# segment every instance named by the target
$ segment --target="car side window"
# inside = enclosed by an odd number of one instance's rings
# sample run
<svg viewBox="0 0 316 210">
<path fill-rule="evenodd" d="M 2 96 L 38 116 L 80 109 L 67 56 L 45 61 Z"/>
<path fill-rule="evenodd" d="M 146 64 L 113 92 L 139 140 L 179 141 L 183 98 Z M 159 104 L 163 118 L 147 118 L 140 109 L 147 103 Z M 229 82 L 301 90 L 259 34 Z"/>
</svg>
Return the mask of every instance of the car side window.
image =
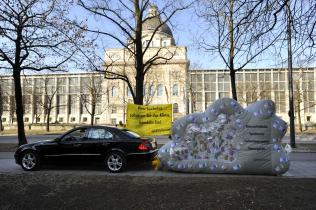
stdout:
<svg viewBox="0 0 316 210">
<path fill-rule="evenodd" d="M 86 128 L 80 128 L 82 129 L 77 129 L 69 133 L 63 137 L 62 141 L 79 141 L 83 139 L 86 135 Z"/>
<path fill-rule="evenodd" d="M 108 140 L 113 139 L 113 134 L 110 132 L 102 128 L 94 128 L 89 130 L 88 138 L 92 140 Z"/>
</svg>

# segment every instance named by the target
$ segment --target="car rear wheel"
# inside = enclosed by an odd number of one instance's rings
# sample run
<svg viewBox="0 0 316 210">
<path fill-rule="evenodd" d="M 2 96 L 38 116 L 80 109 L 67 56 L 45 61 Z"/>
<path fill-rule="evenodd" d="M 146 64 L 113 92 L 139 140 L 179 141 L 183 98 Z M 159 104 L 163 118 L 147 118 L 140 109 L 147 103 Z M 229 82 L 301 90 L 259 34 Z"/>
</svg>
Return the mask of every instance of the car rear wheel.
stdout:
<svg viewBox="0 0 316 210">
<path fill-rule="evenodd" d="M 24 170 L 28 171 L 32 171 L 38 168 L 39 164 L 39 159 L 37 153 L 33 151 L 28 151 L 24 153 L 23 154 L 21 158 L 21 165 Z"/>
<path fill-rule="evenodd" d="M 126 167 L 126 160 L 124 156 L 121 152 L 119 152 L 113 151 L 115 152 L 111 152 L 106 156 L 105 161 L 106 166 L 109 171 L 113 173 L 118 173 L 123 171 Z"/>
</svg>

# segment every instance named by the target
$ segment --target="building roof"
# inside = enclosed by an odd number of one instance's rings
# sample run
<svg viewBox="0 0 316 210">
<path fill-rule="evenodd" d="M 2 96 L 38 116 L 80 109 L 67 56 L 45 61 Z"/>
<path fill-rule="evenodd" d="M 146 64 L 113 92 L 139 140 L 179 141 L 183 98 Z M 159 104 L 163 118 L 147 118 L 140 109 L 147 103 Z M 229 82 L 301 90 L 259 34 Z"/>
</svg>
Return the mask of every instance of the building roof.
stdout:
<svg viewBox="0 0 316 210">
<path fill-rule="evenodd" d="M 149 10 L 148 16 L 144 22 L 142 26 L 142 29 L 143 31 L 150 30 L 154 31 L 157 27 L 159 29 L 156 31 L 164 33 L 172 37 L 172 32 L 170 28 L 166 23 L 162 24 L 163 22 L 160 17 L 159 14 L 158 10 L 156 5 L 152 5 L 150 9 Z"/>
</svg>

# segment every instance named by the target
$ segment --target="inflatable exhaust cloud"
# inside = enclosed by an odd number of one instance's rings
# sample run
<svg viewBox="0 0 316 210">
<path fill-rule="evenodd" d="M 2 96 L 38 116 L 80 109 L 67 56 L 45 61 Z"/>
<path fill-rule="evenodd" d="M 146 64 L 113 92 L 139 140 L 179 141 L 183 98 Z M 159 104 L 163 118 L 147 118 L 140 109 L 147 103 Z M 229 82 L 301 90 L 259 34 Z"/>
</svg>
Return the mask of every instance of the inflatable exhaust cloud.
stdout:
<svg viewBox="0 0 316 210">
<path fill-rule="evenodd" d="M 276 175 L 285 173 L 289 168 L 289 153 L 291 149 L 288 144 L 284 149 L 281 144 L 281 140 L 287 129 L 287 124 L 275 115 L 275 104 L 270 100 L 264 100 L 256 102 L 243 109 L 235 100 L 228 98 L 223 98 L 216 101 L 208 107 L 206 111 L 202 113 L 195 113 L 182 117 L 174 122 L 172 128 L 172 140 L 159 149 L 158 156 L 161 164 L 161 168 L 175 171 L 184 172 L 221 173 L 252 174 L 267 174 Z"/>
</svg>

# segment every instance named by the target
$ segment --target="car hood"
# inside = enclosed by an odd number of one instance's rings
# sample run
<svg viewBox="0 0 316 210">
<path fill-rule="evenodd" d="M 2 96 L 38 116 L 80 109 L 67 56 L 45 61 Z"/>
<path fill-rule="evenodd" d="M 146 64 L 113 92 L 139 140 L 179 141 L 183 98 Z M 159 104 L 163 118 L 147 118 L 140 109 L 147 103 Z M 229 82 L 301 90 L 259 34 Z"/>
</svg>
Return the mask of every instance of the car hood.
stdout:
<svg viewBox="0 0 316 210">
<path fill-rule="evenodd" d="M 57 141 L 54 139 L 52 140 L 44 140 L 36 142 L 23 145 L 20 146 L 20 148 L 29 147 L 43 145 L 48 145 L 52 143 L 54 143 Z"/>
</svg>

